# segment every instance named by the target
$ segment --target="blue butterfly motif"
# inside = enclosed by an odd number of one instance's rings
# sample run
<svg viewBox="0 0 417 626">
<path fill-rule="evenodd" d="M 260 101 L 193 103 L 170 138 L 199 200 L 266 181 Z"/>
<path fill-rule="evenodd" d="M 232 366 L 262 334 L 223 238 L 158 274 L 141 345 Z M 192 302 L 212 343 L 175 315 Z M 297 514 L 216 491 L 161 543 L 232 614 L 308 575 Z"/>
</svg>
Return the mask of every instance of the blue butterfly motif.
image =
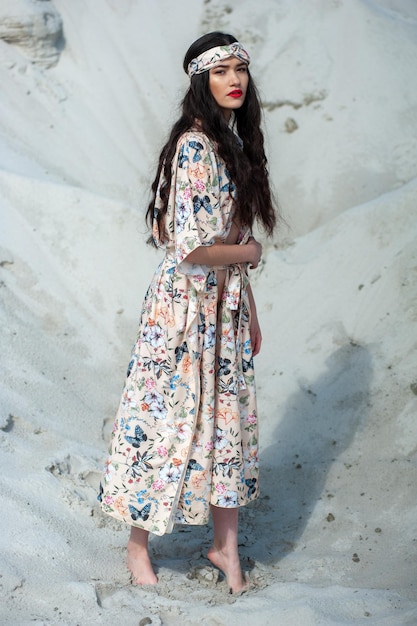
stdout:
<svg viewBox="0 0 417 626">
<path fill-rule="evenodd" d="M 190 141 L 189 143 L 190 147 L 194 149 L 195 153 L 193 157 L 193 163 L 197 162 L 202 159 L 201 158 L 200 152 L 203 148 L 204 147 L 200 142 L 194 141 Z"/>
<path fill-rule="evenodd" d="M 237 395 L 237 381 L 232 378 L 234 377 L 230 377 L 227 382 L 222 381 L 224 380 L 219 380 L 219 383 L 218 388 L 219 392 L 225 393 L 227 395 Z"/>
<path fill-rule="evenodd" d="M 134 365 L 136 361 L 136 357 L 133 357 L 129 363 L 126 376 L 127 376 L 128 379 L 132 371 Z"/>
<path fill-rule="evenodd" d="M 125 439 L 135 448 L 139 448 L 141 443 L 147 440 L 147 436 L 139 425 L 138 424 L 135 428 L 135 434 L 136 435 L 132 436 L 125 435 Z"/>
<path fill-rule="evenodd" d="M 138 520 L 139 518 L 145 521 L 149 518 L 150 508 L 151 510 L 151 504 L 149 503 L 142 508 L 142 510 L 138 510 L 138 509 L 131 505 L 129 505 L 129 510 L 131 517 L 134 521 Z"/>
<path fill-rule="evenodd" d="M 189 161 L 188 155 L 186 153 L 187 148 L 183 145 L 180 149 L 178 157 L 178 166 L 181 168 L 183 168 L 185 162 Z"/>
<path fill-rule="evenodd" d="M 250 339 L 249 339 L 245 341 L 243 345 L 243 349 L 246 355 L 251 353 L 251 343 Z"/>
<path fill-rule="evenodd" d="M 190 459 L 187 468 L 184 480 L 188 481 L 192 470 L 202 471 L 203 467 L 194 459 Z"/>
<path fill-rule="evenodd" d="M 216 275 L 214 271 L 210 271 L 207 276 L 206 283 L 209 286 L 217 286 L 217 282 Z"/>
<path fill-rule="evenodd" d="M 189 351 L 186 342 L 182 342 L 184 343 L 180 346 L 175 347 L 175 357 L 176 363 L 179 363 L 183 357 L 184 353 L 188 353 Z"/>
<path fill-rule="evenodd" d="M 242 366 L 243 372 L 247 372 L 249 369 L 253 369 L 254 366 L 253 361 L 253 357 L 252 357 L 248 360 L 242 359 Z"/>
<path fill-rule="evenodd" d="M 225 171 L 225 179 L 226 177 L 227 181 L 225 184 L 220 187 L 220 191 L 223 192 L 227 192 L 230 194 L 234 192 L 236 188 L 230 177 L 229 173 L 226 168 Z M 219 182 L 221 185 L 221 178 Z"/>
<path fill-rule="evenodd" d="M 193 198 L 194 215 L 195 214 L 197 214 L 202 208 L 206 210 L 205 211 L 211 215 L 213 214 L 213 210 L 210 201 L 209 197 L 206 195 L 202 198 L 197 195 L 196 194 Z"/>
<path fill-rule="evenodd" d="M 200 333 L 204 333 L 205 331 L 206 326 L 205 321 L 205 314 L 200 312 L 200 322 L 201 322 L 198 326 L 198 332 Z"/>
<path fill-rule="evenodd" d="M 249 312 L 247 307 L 243 301 L 241 311 L 241 319 L 246 322 L 249 321 Z"/>
<path fill-rule="evenodd" d="M 182 300 L 184 296 L 178 289 L 179 288 L 175 288 L 172 294 L 172 299 L 173 301 L 178 303 Z"/>
<path fill-rule="evenodd" d="M 249 496 L 253 495 L 256 491 L 256 487 L 257 479 L 255 478 L 251 479 L 246 479 L 245 482 L 248 488 L 248 494 Z"/>
<path fill-rule="evenodd" d="M 219 376 L 230 374 L 231 370 L 230 371 L 229 365 L 231 364 L 231 360 L 226 358 L 225 359 L 219 356 L 218 357 L 218 362 L 220 367 L 219 368 L 217 374 Z"/>
</svg>

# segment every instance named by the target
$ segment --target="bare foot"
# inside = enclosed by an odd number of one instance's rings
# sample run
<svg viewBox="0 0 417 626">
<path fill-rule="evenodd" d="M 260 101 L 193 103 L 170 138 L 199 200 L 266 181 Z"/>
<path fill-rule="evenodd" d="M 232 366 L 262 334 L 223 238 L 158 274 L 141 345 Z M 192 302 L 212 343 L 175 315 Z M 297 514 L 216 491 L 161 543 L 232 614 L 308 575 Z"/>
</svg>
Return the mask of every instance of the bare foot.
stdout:
<svg viewBox="0 0 417 626">
<path fill-rule="evenodd" d="M 221 570 L 225 575 L 227 584 L 231 593 L 233 594 L 246 591 L 249 586 L 245 580 L 241 569 L 239 557 L 235 555 L 230 556 L 223 552 L 217 549 L 213 546 L 208 551 L 208 558 L 214 566 Z"/>
<path fill-rule="evenodd" d="M 131 539 L 130 539 L 127 545 L 127 554 L 126 563 L 128 568 L 132 575 L 132 583 L 139 585 L 153 585 L 157 583 L 158 579 L 153 570 L 147 548 L 140 545 Z"/>
</svg>

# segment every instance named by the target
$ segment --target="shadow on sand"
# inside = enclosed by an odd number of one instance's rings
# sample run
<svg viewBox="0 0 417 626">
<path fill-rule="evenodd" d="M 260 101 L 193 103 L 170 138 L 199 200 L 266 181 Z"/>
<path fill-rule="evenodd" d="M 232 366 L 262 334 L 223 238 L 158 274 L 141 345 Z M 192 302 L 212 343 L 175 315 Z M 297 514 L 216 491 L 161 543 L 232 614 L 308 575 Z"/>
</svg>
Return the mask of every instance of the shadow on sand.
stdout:
<svg viewBox="0 0 417 626">
<path fill-rule="evenodd" d="M 319 378 L 289 397 L 282 410 L 277 408 L 277 423 L 271 442 L 262 452 L 260 461 L 262 494 L 259 500 L 241 511 L 241 554 L 265 564 L 275 564 L 287 553 L 292 550 L 302 534 L 318 499 L 322 496 L 326 479 L 330 468 L 340 454 L 350 445 L 359 426 L 365 423 L 369 410 L 370 383 L 372 375 L 371 356 L 367 348 L 351 342 L 337 349 L 325 362 L 326 369 Z"/>
</svg>

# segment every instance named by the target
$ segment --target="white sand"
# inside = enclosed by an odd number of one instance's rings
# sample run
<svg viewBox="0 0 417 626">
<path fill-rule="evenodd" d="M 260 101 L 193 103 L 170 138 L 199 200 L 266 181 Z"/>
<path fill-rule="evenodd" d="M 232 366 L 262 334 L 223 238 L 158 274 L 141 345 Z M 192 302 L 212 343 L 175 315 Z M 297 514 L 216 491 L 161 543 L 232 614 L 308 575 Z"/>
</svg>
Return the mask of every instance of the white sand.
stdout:
<svg viewBox="0 0 417 626">
<path fill-rule="evenodd" d="M 1 624 L 235 625 L 239 624 L 299 626 L 367 623 L 376 626 L 417 625 L 417 375 L 416 370 L 417 312 L 417 6 L 413 0 L 275 0 L 253 1 L 153 0 L 2 0 L 0 11 L 0 298 L 2 365 L 0 382 Z M 144 292 L 159 256 L 145 246 L 143 215 L 156 158 L 187 82 L 180 65 L 187 46 L 201 33 L 219 28 L 235 33 L 253 53 L 253 70 L 266 106 L 265 122 L 272 177 L 291 228 L 266 245 L 262 267 L 253 275 L 265 347 L 257 359 L 263 476 L 262 498 L 241 513 L 241 554 L 255 588 L 240 598 L 231 598 L 204 557 L 211 535 L 211 527 L 183 528 L 151 542 L 154 560 L 158 563 L 160 582 L 155 589 L 132 588 L 123 560 L 128 530 L 98 511 L 96 492 Z"/>
</svg>

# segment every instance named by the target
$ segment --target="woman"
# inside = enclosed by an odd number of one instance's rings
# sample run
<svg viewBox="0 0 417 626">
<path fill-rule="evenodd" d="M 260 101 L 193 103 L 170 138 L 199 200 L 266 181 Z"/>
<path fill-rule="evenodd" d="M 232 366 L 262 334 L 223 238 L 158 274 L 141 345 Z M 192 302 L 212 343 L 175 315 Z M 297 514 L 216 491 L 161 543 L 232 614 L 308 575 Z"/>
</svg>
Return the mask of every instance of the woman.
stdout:
<svg viewBox="0 0 417 626">
<path fill-rule="evenodd" d="M 259 99 L 248 68 L 249 55 L 233 36 L 216 32 L 205 35 L 192 44 L 183 61 L 191 82 L 182 104 L 182 113 L 161 153 L 147 218 L 152 231 L 151 242 L 166 251 L 145 297 L 139 331 L 113 433 L 101 497 L 103 511 L 131 525 L 131 534 L 127 549 L 127 564 L 137 584 L 153 584 L 157 582 L 148 554 L 149 532 L 161 535 L 172 530 L 174 523 L 206 524 L 211 510 L 215 537 L 207 558 L 224 573 L 231 593 L 246 588 L 238 556 L 238 509 L 258 496 L 257 421 L 253 361 L 261 346 L 261 333 L 248 277 L 248 268 L 256 268 L 261 258 L 261 245 L 250 235 L 255 219 L 271 234 L 276 220 L 272 203 L 261 130 Z"/>
</svg>

